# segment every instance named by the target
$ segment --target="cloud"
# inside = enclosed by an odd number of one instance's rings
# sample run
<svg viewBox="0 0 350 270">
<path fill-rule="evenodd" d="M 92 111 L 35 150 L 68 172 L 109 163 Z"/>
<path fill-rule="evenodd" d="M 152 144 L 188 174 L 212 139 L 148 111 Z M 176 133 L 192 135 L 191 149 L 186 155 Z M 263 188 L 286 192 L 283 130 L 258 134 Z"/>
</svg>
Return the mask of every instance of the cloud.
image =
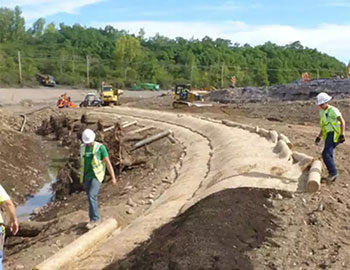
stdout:
<svg viewBox="0 0 350 270">
<path fill-rule="evenodd" d="M 228 39 L 235 43 L 243 44 L 247 43 L 253 46 L 263 44 L 270 41 L 279 45 L 285 45 L 299 40 L 305 47 L 313 48 L 333 56 L 346 63 L 349 61 L 350 25 L 323 24 L 313 28 L 299 28 L 286 25 L 249 25 L 245 23 L 236 21 L 217 22 L 213 23 L 205 22 L 185 22 L 153 21 L 126 21 L 122 22 L 117 22 L 95 23 L 90 26 L 103 27 L 106 25 L 111 25 L 118 29 L 122 29 L 137 34 L 140 28 L 144 28 L 147 37 L 153 36 L 157 33 L 170 38 L 181 37 L 189 39 L 194 38 L 202 39 L 203 37 L 208 36 L 214 39 L 219 38 Z"/>
<path fill-rule="evenodd" d="M 324 4 L 327 6 L 338 7 L 350 7 L 350 1 L 348 0 L 339 0 L 335 1 L 328 1 Z"/>
<path fill-rule="evenodd" d="M 60 1 L 54 0 L 1 0 L 1 6 L 10 8 L 14 8 L 16 6 L 20 6 L 22 11 L 23 11 L 23 15 L 27 20 L 31 20 L 63 12 L 72 14 L 76 13 L 78 9 L 82 7 L 100 2 L 105 0 L 58 0 Z"/>
</svg>

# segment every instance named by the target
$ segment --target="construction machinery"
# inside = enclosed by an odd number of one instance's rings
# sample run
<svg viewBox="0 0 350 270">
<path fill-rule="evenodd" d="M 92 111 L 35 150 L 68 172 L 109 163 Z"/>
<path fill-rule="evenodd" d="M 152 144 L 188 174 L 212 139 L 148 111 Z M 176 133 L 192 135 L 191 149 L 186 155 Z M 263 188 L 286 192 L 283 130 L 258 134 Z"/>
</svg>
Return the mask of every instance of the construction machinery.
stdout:
<svg viewBox="0 0 350 270">
<path fill-rule="evenodd" d="M 103 101 L 94 93 L 87 93 L 84 99 L 80 104 L 79 106 L 82 107 L 99 107 L 103 105 Z"/>
<path fill-rule="evenodd" d="M 122 92 L 120 91 L 116 88 L 109 84 L 106 84 L 102 83 L 100 97 L 103 103 L 103 105 L 111 105 L 109 104 L 118 105 L 119 103 L 119 96 Z"/>
<path fill-rule="evenodd" d="M 59 98 L 57 102 L 57 107 L 60 108 L 76 108 L 77 106 L 73 103 L 71 102 L 71 98 L 66 95 L 66 93 L 65 93 L 63 94 L 59 97 Z"/>
<path fill-rule="evenodd" d="M 174 96 L 173 107 L 176 108 L 182 105 L 189 106 L 187 107 L 195 106 L 197 107 L 212 106 L 212 104 L 206 104 L 202 103 L 204 100 L 204 96 L 205 96 L 209 93 L 206 91 L 195 91 L 191 89 L 191 85 L 189 84 L 177 84 L 174 89 Z"/>
<path fill-rule="evenodd" d="M 131 90 L 140 91 L 140 90 L 144 90 L 159 91 L 160 89 L 159 85 L 154 83 L 141 83 L 138 85 L 133 85 Z"/>
<path fill-rule="evenodd" d="M 52 75 L 40 74 L 37 73 L 36 76 L 37 81 L 44 86 L 55 87 L 56 85 L 56 83 L 53 76 Z"/>
</svg>

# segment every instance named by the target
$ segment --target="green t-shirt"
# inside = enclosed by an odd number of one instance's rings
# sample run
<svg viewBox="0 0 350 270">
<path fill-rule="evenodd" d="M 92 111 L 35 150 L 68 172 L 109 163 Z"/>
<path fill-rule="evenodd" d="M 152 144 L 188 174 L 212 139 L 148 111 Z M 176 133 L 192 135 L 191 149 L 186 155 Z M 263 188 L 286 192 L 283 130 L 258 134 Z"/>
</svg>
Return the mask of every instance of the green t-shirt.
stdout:
<svg viewBox="0 0 350 270">
<path fill-rule="evenodd" d="M 86 146 L 84 162 L 84 180 L 90 180 L 94 178 L 96 178 L 95 174 L 93 170 L 91 162 L 93 157 L 93 151 L 92 153 L 93 147 L 87 146 Z M 108 157 L 108 153 L 106 148 L 102 143 L 99 149 L 98 149 L 96 154 L 98 159 L 101 160 L 102 160 L 107 157 Z"/>
<path fill-rule="evenodd" d="M 325 126 L 326 132 L 334 132 L 334 128 L 331 124 L 330 121 L 336 122 L 338 121 L 337 118 L 342 115 L 341 114 L 339 110 L 337 108 L 330 105 L 329 105 L 327 109 L 325 110 L 320 110 L 321 124 L 321 125 Z"/>
</svg>

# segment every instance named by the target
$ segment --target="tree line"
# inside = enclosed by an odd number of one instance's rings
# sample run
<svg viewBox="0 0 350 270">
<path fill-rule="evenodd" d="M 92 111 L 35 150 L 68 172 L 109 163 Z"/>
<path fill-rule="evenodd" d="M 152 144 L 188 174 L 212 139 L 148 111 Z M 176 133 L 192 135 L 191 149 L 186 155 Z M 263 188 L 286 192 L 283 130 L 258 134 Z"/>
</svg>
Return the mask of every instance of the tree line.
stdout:
<svg viewBox="0 0 350 270">
<path fill-rule="evenodd" d="M 25 29 L 25 21 L 21 14 L 21 8 L 17 7 L 12 10 L 7 8 L 0 8 L 0 86 L 11 86 L 19 84 L 19 60 L 22 68 L 22 84 L 27 85 L 36 84 L 35 73 L 54 75 L 57 84 L 96 88 L 104 81 L 115 84 L 119 87 L 130 87 L 141 82 L 149 82 L 158 83 L 163 88 L 168 88 L 177 83 L 190 83 L 196 87 L 226 87 L 230 85 L 232 77 L 236 77 L 236 86 L 268 86 L 288 83 L 301 78 L 302 72 L 308 72 L 311 78 L 327 78 L 345 75 L 345 65 L 335 58 L 313 49 L 302 46 L 299 41 L 283 46 L 279 46 L 270 42 L 254 47 L 247 44 L 241 45 L 225 39 L 218 39 L 214 40 L 209 37 L 188 40 L 180 37 L 172 39 L 157 34 L 153 37 L 145 38 L 145 33 L 143 29 L 136 35 L 108 26 L 101 28 L 84 27 L 78 24 L 69 26 L 62 23 L 57 26 L 53 23 L 46 23 L 45 19 L 39 18 L 29 29 Z"/>
</svg>

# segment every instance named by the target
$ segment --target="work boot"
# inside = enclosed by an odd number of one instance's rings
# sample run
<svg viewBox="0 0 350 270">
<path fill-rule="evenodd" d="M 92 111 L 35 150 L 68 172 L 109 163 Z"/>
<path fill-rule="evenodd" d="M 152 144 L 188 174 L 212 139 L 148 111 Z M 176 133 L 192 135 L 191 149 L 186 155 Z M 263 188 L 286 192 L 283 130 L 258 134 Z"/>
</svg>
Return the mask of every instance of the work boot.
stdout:
<svg viewBox="0 0 350 270">
<path fill-rule="evenodd" d="M 86 228 L 89 230 L 93 229 L 94 228 L 100 224 L 100 221 L 90 221 L 90 222 L 86 224 Z"/>
<path fill-rule="evenodd" d="M 338 175 L 337 174 L 335 175 L 328 175 L 328 178 L 327 176 L 326 181 L 331 182 L 333 182 L 337 179 Z"/>
</svg>

